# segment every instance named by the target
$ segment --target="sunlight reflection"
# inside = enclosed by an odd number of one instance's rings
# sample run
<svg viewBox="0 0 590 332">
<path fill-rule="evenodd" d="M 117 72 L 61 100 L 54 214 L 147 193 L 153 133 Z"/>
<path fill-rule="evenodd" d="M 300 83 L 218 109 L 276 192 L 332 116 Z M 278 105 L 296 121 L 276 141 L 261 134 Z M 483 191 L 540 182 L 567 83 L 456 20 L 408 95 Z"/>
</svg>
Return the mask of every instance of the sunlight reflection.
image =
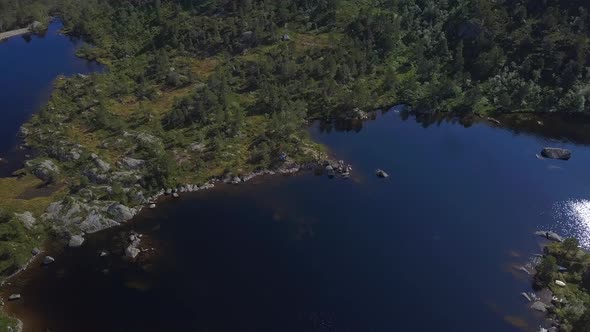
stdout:
<svg viewBox="0 0 590 332">
<path fill-rule="evenodd" d="M 582 199 L 578 199 L 576 200 L 571 200 L 556 203 L 554 207 L 554 215 L 560 228 L 562 229 L 565 236 L 575 237 L 579 240 L 581 245 L 586 248 L 590 248 L 590 200 Z"/>
</svg>

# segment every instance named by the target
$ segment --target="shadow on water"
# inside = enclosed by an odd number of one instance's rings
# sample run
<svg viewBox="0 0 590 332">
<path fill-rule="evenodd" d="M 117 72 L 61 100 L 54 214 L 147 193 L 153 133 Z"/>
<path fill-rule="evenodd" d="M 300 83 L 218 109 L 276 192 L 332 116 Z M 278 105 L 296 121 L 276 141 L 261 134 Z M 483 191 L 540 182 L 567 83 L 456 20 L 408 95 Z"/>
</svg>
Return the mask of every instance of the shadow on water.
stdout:
<svg viewBox="0 0 590 332">
<path fill-rule="evenodd" d="M 443 124 L 457 124 L 469 128 L 478 123 L 482 123 L 508 130 L 516 134 L 532 135 L 555 142 L 568 142 L 586 145 L 590 144 L 590 114 L 580 113 L 529 113 L 501 114 L 494 117 L 502 124 L 492 123 L 484 117 L 478 116 L 472 113 L 463 114 L 451 113 L 431 113 L 425 112 L 417 113 L 406 109 L 404 105 L 398 105 L 386 110 L 379 110 L 370 113 L 370 120 L 375 120 L 379 114 L 385 114 L 389 112 L 397 113 L 402 121 L 414 121 L 426 129 L 432 126 L 439 126 Z M 342 132 L 361 132 L 366 120 L 341 120 L 318 121 L 318 130 L 323 133 L 329 133 L 333 131 Z"/>
</svg>

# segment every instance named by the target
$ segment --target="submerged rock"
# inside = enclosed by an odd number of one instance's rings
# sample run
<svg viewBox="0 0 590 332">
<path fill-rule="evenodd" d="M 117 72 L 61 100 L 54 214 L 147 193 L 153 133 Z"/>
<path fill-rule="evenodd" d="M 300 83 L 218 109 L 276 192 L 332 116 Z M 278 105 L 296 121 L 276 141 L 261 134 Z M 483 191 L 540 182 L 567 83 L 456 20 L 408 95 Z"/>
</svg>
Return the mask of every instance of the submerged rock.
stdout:
<svg viewBox="0 0 590 332">
<path fill-rule="evenodd" d="M 334 177 L 335 175 L 335 171 L 332 165 L 327 165 L 325 168 L 325 170 L 328 176 L 330 177 Z"/>
<path fill-rule="evenodd" d="M 69 241 L 69 247 L 81 247 L 85 240 L 82 236 L 78 235 L 75 235 L 71 237 Z"/>
<path fill-rule="evenodd" d="M 525 292 L 522 292 L 521 295 L 529 302 L 533 301 L 532 300 L 530 296 Z"/>
<path fill-rule="evenodd" d="M 21 295 L 19 294 L 11 294 L 8 298 L 9 301 L 13 301 L 21 299 Z"/>
<path fill-rule="evenodd" d="M 46 265 L 48 265 L 54 262 L 56 260 L 53 257 L 49 256 L 45 256 L 43 260 L 43 264 Z"/>
<path fill-rule="evenodd" d="M 560 148 L 544 148 L 541 153 L 543 157 L 552 159 L 569 160 L 571 157 L 571 151 L 566 149 Z"/>
<path fill-rule="evenodd" d="M 389 176 L 386 172 L 380 169 L 378 169 L 377 171 L 376 169 L 376 173 L 377 177 L 382 178 L 388 178 Z"/>
<path fill-rule="evenodd" d="M 138 256 L 141 251 L 141 250 L 132 245 L 129 245 L 125 250 L 125 256 L 130 258 L 134 259 Z"/>
</svg>

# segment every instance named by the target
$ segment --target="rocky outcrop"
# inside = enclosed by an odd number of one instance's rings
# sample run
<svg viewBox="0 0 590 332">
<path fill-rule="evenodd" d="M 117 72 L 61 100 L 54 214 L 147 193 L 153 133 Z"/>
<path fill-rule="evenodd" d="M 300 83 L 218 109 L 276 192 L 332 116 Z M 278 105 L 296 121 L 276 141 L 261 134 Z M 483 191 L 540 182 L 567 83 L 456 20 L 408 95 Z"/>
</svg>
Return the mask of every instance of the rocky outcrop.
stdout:
<svg viewBox="0 0 590 332">
<path fill-rule="evenodd" d="M 20 214 L 15 214 L 15 216 L 26 228 L 30 230 L 33 229 L 36 223 L 36 219 L 32 214 L 32 213 L 28 211 Z"/>
<path fill-rule="evenodd" d="M 145 163 L 145 160 L 136 159 L 129 157 L 125 157 L 119 162 L 121 166 L 130 170 L 135 170 L 139 169 L 143 167 Z"/>
<path fill-rule="evenodd" d="M 49 206 L 42 218 L 51 224 L 56 230 L 64 232 L 77 234 L 81 232 L 92 233 L 111 227 L 116 226 L 132 218 L 138 211 L 136 209 L 125 206 L 116 202 L 102 201 L 83 202 L 74 198 L 67 199 L 53 203 Z"/>
<path fill-rule="evenodd" d="M 544 303 L 540 301 L 536 301 L 531 305 L 531 309 L 536 310 L 542 312 L 547 312 L 547 307 Z"/>
<path fill-rule="evenodd" d="M 109 179 L 107 175 L 107 174 L 102 173 L 96 168 L 92 168 L 87 170 L 82 173 L 88 178 L 91 183 L 96 184 L 105 184 L 109 183 Z"/>
<path fill-rule="evenodd" d="M 138 212 L 134 209 L 133 209 L 121 204 L 116 203 L 111 205 L 107 208 L 107 213 L 115 220 L 119 222 L 124 222 L 129 220 Z"/>
<path fill-rule="evenodd" d="M 545 148 L 541 151 L 541 155 L 546 158 L 564 160 L 568 160 L 570 159 L 572 155 L 570 150 L 565 149 L 561 148 L 551 148 L 547 147 L 549 148 Z"/>
<path fill-rule="evenodd" d="M 564 240 L 564 238 L 552 231 L 538 231 L 534 234 L 543 237 L 551 241 L 558 242 L 563 242 Z"/>
<path fill-rule="evenodd" d="M 98 155 L 94 154 L 91 155 L 92 160 L 98 169 L 103 172 L 108 172 L 111 168 L 110 164 L 107 163 L 98 157 Z"/>
<path fill-rule="evenodd" d="M 46 147 L 46 151 L 50 157 L 54 158 L 62 162 L 71 161 L 77 161 L 81 159 L 83 152 L 81 146 L 77 145 L 71 145 L 64 141 L 57 142 L 57 144 Z"/>
<path fill-rule="evenodd" d="M 33 169 L 33 174 L 40 179 L 44 181 L 48 181 L 52 179 L 59 174 L 59 168 L 51 159 L 46 159 L 41 161 L 35 162 L 27 162 L 27 166 Z"/>
</svg>

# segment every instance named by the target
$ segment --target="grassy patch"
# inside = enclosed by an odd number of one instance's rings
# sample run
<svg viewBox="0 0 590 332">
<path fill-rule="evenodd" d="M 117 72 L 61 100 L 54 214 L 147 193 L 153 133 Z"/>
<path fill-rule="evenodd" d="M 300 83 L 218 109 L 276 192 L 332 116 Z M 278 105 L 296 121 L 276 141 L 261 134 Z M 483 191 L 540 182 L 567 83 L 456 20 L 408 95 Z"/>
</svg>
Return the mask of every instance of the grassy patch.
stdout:
<svg viewBox="0 0 590 332">
<path fill-rule="evenodd" d="M 23 199 L 24 194 L 43 185 L 42 181 L 31 175 L 19 178 L 15 177 L 4 178 L 0 178 L 0 201 L 2 201 L 2 207 L 19 212 L 30 211 L 36 216 L 40 216 L 51 203 L 55 201 L 64 194 L 65 189 L 61 189 L 47 196 L 37 197 L 29 199 Z"/>
</svg>

